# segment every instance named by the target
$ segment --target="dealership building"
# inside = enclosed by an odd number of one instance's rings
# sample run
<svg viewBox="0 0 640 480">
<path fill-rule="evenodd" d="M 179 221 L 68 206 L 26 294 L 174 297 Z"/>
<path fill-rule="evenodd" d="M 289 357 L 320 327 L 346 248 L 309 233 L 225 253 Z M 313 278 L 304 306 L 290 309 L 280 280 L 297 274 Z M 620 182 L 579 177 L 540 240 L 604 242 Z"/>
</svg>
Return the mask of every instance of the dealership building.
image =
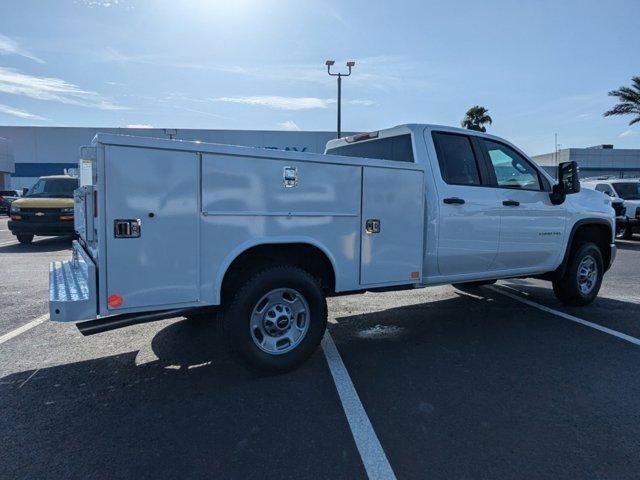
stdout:
<svg viewBox="0 0 640 480">
<path fill-rule="evenodd" d="M 623 177 L 627 178 L 634 177 L 640 177 L 640 149 L 616 149 L 611 145 L 599 145 L 594 147 L 582 148 L 570 148 L 560 150 L 556 153 L 550 153 L 531 157 L 535 162 L 551 173 L 555 174 L 555 169 L 558 163 L 576 161 L 580 169 L 581 178 L 605 176 Z"/>
<path fill-rule="evenodd" d="M 326 142 L 336 137 L 334 132 L 231 130 L 159 129 L 48 127 L 36 127 L 0 126 L 0 189 L 7 188 L 19 189 L 32 186 L 39 177 L 45 175 L 62 174 L 66 168 L 76 168 L 80 146 L 90 144 L 95 134 L 99 132 L 141 136 L 238 145 L 318 153 L 323 152 Z"/>
<path fill-rule="evenodd" d="M 63 173 L 65 169 L 77 167 L 79 147 L 90 144 L 96 133 L 100 132 L 227 144 L 318 153 L 323 152 L 327 141 L 335 138 L 335 132 L 232 130 L 111 128 L 40 127 L 0 126 L 0 189 L 19 189 L 32 186 L 39 176 Z M 611 145 L 600 145 L 595 147 L 562 149 L 557 152 L 531 157 L 548 172 L 554 173 L 558 162 L 577 161 L 582 177 L 609 176 L 640 177 L 640 149 L 616 149 Z"/>
</svg>

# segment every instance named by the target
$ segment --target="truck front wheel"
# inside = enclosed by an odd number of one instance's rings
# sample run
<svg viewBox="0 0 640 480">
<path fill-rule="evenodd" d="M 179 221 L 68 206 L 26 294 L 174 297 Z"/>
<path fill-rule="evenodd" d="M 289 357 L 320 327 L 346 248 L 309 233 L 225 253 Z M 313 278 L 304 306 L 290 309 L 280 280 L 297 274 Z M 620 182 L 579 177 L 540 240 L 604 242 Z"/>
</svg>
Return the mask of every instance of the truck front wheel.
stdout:
<svg viewBox="0 0 640 480">
<path fill-rule="evenodd" d="M 327 310 L 326 301 L 319 282 L 306 271 L 294 266 L 274 266 L 260 271 L 248 279 L 235 293 L 232 300 L 223 313 L 223 323 L 231 349 L 248 368 L 265 371 L 280 372 L 294 369 L 302 363 L 316 350 L 325 332 L 327 320 Z"/>
<path fill-rule="evenodd" d="M 553 281 L 553 289 L 556 296 L 559 300 L 566 304 L 574 306 L 583 306 L 592 302 L 596 297 L 601 286 L 604 272 L 604 267 L 601 253 L 596 244 L 588 242 L 578 245 L 575 251 L 572 255 L 566 270 L 562 278 Z"/>
</svg>

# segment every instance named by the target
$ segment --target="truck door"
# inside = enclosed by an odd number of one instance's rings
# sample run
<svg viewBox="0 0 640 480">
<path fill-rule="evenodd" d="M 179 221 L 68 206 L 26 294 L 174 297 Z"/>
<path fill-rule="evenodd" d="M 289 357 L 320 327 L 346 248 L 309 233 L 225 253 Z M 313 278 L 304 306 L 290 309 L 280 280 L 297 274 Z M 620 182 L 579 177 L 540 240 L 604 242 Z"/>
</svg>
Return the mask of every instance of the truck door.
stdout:
<svg viewBox="0 0 640 480">
<path fill-rule="evenodd" d="M 435 181 L 438 193 L 438 234 L 437 257 L 439 273 L 443 276 L 476 275 L 483 274 L 492 269 L 493 263 L 498 250 L 500 227 L 500 211 L 494 189 L 487 187 L 488 175 L 481 156 L 482 154 L 476 142 L 468 135 L 444 132 L 432 132 L 440 174 L 435 173 Z"/>
<path fill-rule="evenodd" d="M 106 146 L 105 157 L 107 260 L 107 296 L 120 295 L 123 301 L 120 309 L 181 304 L 196 301 L 198 297 L 198 266 L 197 259 L 199 242 L 198 221 L 198 183 L 199 159 L 196 153 L 155 149 Z"/>
<path fill-rule="evenodd" d="M 566 213 L 564 205 L 552 205 L 549 196 L 550 187 L 543 179 L 534 165 L 508 145 L 488 139 L 481 139 L 497 187 L 495 189 L 501 209 L 501 225 L 500 244 L 495 263 L 498 270 L 524 269 L 542 269 L 554 267 L 563 251 Z"/>
<path fill-rule="evenodd" d="M 391 283 L 403 283 L 420 282 L 422 274 L 422 254 L 424 209 L 423 171 L 368 167 L 363 167 L 361 261 L 360 284 L 365 285 L 379 285 Z"/>
</svg>

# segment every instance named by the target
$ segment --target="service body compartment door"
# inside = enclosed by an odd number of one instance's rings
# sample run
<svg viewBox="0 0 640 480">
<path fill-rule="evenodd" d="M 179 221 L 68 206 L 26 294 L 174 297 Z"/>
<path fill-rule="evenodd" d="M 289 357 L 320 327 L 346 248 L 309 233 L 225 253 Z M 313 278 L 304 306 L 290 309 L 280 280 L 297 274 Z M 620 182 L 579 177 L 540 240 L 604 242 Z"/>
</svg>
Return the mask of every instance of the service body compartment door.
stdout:
<svg viewBox="0 0 640 480">
<path fill-rule="evenodd" d="M 374 285 L 392 283 L 416 283 L 421 280 L 423 257 L 424 192 L 423 185 L 424 173 L 419 170 L 406 170 L 375 167 L 364 167 L 363 176 L 362 205 L 361 285 Z"/>
<path fill-rule="evenodd" d="M 107 298 L 113 295 L 120 295 L 124 301 L 118 309 L 164 306 L 198 301 L 198 258 L 199 232 L 198 228 L 199 158 L 197 153 L 155 149 L 108 146 L 105 153 L 107 264 Z M 110 310 L 116 310 L 111 304 Z"/>
</svg>

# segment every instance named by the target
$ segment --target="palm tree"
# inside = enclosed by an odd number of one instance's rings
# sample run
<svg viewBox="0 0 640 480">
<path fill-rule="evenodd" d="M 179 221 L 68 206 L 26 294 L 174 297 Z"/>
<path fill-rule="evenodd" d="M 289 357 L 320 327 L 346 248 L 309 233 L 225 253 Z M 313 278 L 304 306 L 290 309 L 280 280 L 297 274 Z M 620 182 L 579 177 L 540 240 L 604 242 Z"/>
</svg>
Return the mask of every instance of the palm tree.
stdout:
<svg viewBox="0 0 640 480">
<path fill-rule="evenodd" d="M 465 128 L 482 132 L 486 132 L 485 124 L 492 124 L 492 118 L 488 114 L 488 110 L 484 107 L 477 105 L 469 109 L 466 113 L 464 118 L 461 123 L 462 127 Z"/>
<path fill-rule="evenodd" d="M 608 93 L 609 96 L 618 97 L 620 102 L 610 110 L 604 113 L 604 117 L 618 115 L 636 115 L 629 123 L 629 126 L 640 122 L 640 76 L 634 76 L 632 79 L 632 87 L 627 87 L 623 86 L 616 90 L 613 90 Z"/>
</svg>

